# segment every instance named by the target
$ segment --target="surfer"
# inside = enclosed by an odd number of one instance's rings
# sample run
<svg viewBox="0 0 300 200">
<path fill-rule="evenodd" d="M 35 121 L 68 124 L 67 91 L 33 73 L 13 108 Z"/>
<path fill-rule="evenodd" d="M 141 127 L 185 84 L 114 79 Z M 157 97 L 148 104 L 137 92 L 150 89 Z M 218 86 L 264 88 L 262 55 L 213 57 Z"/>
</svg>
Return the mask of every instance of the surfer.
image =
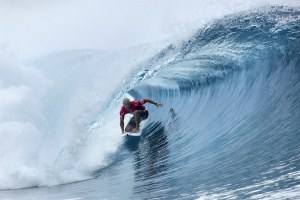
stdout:
<svg viewBox="0 0 300 200">
<path fill-rule="evenodd" d="M 125 129 L 126 132 L 136 133 L 139 132 L 140 128 L 140 124 L 141 120 L 143 120 L 147 119 L 149 114 L 144 105 L 146 103 L 150 103 L 156 105 L 156 107 L 158 107 L 163 106 L 163 105 L 152 100 L 147 98 L 139 100 L 131 101 L 127 98 L 124 98 L 123 101 L 123 106 L 121 107 L 120 114 L 120 126 L 122 131 L 122 135 L 124 132 L 124 115 L 130 113 L 134 115 L 130 120 L 128 124 Z"/>
</svg>

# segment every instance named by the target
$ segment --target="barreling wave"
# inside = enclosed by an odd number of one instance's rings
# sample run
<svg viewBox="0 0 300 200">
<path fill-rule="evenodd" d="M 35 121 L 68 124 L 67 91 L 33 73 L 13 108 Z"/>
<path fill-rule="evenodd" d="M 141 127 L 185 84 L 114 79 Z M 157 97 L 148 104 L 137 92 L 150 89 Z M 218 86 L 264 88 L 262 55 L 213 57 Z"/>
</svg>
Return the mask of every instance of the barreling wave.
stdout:
<svg viewBox="0 0 300 200">
<path fill-rule="evenodd" d="M 157 137 L 157 142 L 162 135 L 168 138 L 160 144 L 142 143 L 140 149 L 147 149 L 146 144 L 155 146 L 164 145 L 161 155 L 154 155 L 155 151 L 149 153 L 148 157 L 156 157 L 154 168 L 161 168 L 163 162 L 164 169 L 150 174 L 138 173 L 138 180 L 135 188 L 138 196 L 152 189 L 153 185 L 159 190 L 153 192 L 153 198 L 166 193 L 171 197 L 177 198 L 184 193 L 202 197 L 225 198 L 237 198 L 262 197 L 286 191 L 292 188 L 299 188 L 300 158 L 300 60 L 300 10 L 295 8 L 273 7 L 256 11 L 228 16 L 221 20 L 214 21 L 203 28 L 191 39 L 178 49 L 171 46 L 154 59 L 159 69 L 145 76 L 145 80 L 135 85 L 127 92 L 135 98 L 149 97 L 164 103 L 164 109 L 160 110 L 150 109 L 151 116 L 148 122 L 147 128 L 144 132 L 145 137 Z M 150 163 L 140 164 L 140 171 L 147 170 Z M 155 131 L 159 130 L 160 134 L 155 136 Z M 293 196 L 300 196 L 296 192 Z"/>
</svg>

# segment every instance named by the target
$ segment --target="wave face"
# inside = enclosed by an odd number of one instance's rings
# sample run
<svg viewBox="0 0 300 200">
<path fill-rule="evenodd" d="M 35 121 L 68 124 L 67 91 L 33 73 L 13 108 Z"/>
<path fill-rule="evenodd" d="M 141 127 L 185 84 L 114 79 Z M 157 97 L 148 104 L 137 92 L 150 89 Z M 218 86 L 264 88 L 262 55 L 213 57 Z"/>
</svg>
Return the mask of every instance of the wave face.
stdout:
<svg viewBox="0 0 300 200">
<path fill-rule="evenodd" d="M 300 10 L 277 8 L 267 10 L 231 16 L 208 25 L 202 29 L 180 49 L 179 54 L 172 62 L 162 67 L 156 75 L 129 91 L 135 98 L 148 97 L 155 99 L 164 103 L 164 110 L 151 110 L 151 119 L 152 123 L 160 121 L 163 130 L 158 134 L 151 132 L 146 141 L 140 146 L 142 154 L 136 163 L 137 167 L 137 178 L 136 189 L 141 196 L 151 190 L 154 198 L 166 194 L 170 197 L 179 198 L 186 194 L 210 198 L 262 198 L 263 196 L 288 191 L 294 187 L 299 189 L 297 195 L 299 198 L 300 150 L 300 37 Z"/>
<path fill-rule="evenodd" d="M 235 14 L 213 22 L 200 29 L 194 37 L 180 47 L 170 46 L 148 60 L 135 77 L 126 82 L 121 93 L 117 92 L 109 101 L 114 102 L 107 107 L 103 118 L 109 121 L 116 117 L 124 91 L 136 99 L 147 97 L 163 103 L 164 107 L 159 110 L 147 104 L 150 114 L 140 138 L 128 138 L 121 142 L 118 150 L 107 156 L 108 165 L 92 172 L 93 180 L 29 192 L 30 196 L 54 198 L 101 198 L 148 199 L 160 198 L 177 199 L 243 199 L 252 198 L 256 199 L 267 198 L 299 198 L 300 178 L 300 50 L 300 10 L 296 8 L 274 7 L 250 12 Z M 100 133 L 105 125 L 97 122 L 88 127 Z M 112 134 L 119 133 L 118 121 L 114 120 L 115 126 Z M 90 140 L 84 140 L 89 145 Z M 64 191 L 71 191 L 67 195 Z"/>
</svg>

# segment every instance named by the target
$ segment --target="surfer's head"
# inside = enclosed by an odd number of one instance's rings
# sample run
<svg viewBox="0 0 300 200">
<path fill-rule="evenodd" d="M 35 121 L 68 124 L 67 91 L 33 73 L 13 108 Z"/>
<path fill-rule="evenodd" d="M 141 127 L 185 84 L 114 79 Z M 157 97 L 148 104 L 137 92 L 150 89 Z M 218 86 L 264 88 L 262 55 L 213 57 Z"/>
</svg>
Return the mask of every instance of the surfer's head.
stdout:
<svg viewBox="0 0 300 200">
<path fill-rule="evenodd" d="M 130 106 L 131 104 L 129 99 L 128 98 L 124 98 L 123 101 L 123 106 L 128 110 L 130 110 Z"/>
</svg>

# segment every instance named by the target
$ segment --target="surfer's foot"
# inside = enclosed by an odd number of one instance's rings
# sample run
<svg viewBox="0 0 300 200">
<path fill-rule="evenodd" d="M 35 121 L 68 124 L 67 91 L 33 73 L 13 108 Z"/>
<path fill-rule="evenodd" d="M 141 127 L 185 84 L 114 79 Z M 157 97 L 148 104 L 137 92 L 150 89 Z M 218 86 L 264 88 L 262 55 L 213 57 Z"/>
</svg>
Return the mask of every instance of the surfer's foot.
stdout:
<svg viewBox="0 0 300 200">
<path fill-rule="evenodd" d="M 136 128 L 132 130 L 132 133 L 136 133 L 140 131 L 140 129 L 138 128 Z"/>
</svg>

